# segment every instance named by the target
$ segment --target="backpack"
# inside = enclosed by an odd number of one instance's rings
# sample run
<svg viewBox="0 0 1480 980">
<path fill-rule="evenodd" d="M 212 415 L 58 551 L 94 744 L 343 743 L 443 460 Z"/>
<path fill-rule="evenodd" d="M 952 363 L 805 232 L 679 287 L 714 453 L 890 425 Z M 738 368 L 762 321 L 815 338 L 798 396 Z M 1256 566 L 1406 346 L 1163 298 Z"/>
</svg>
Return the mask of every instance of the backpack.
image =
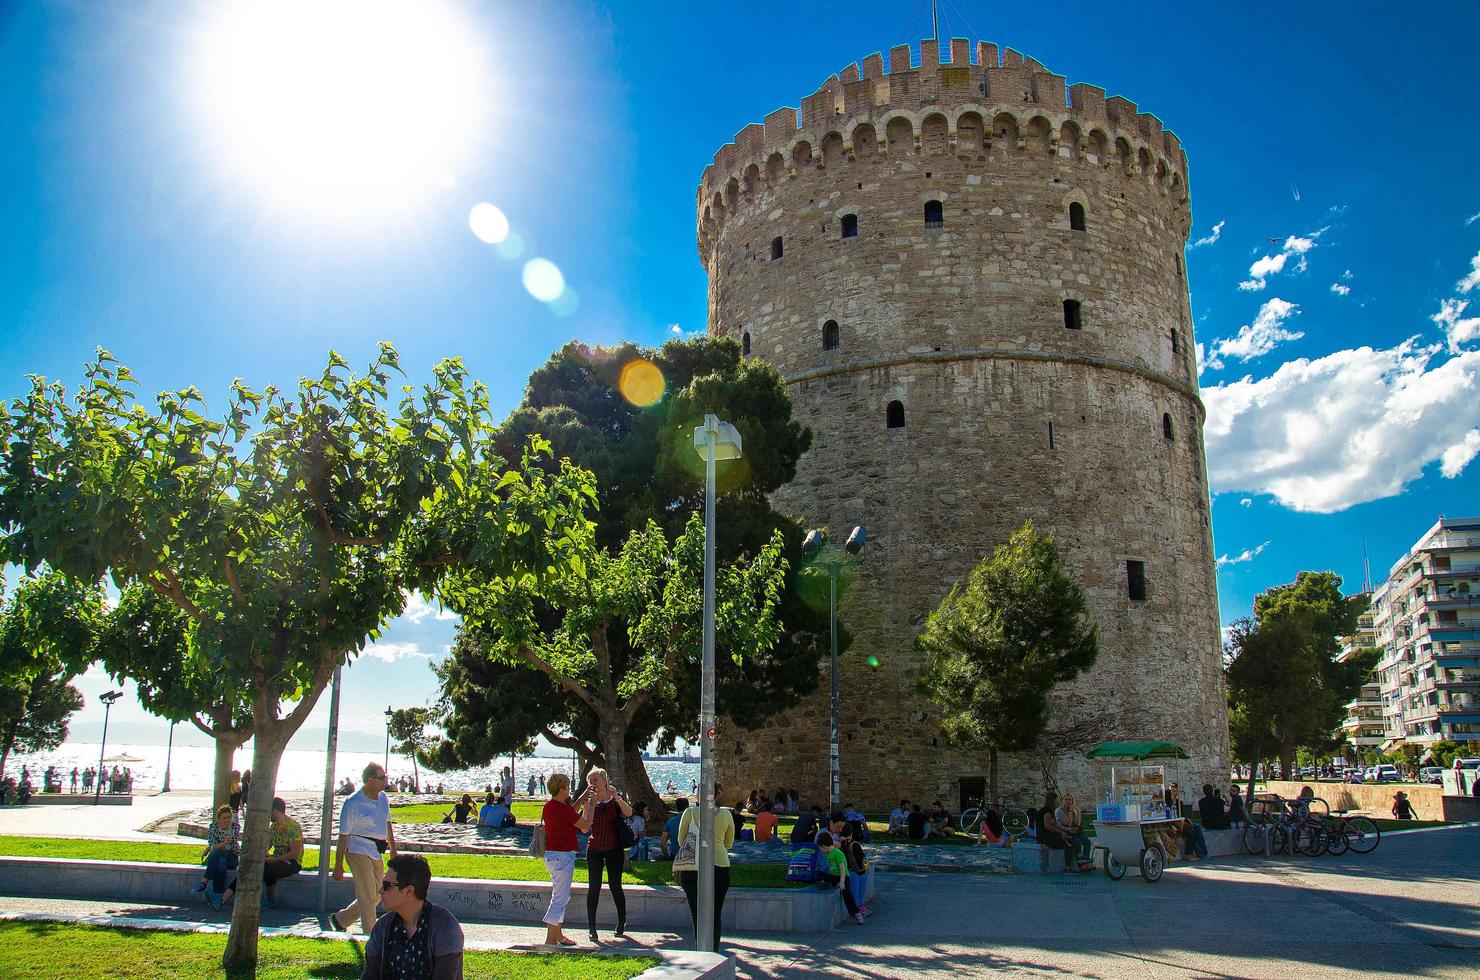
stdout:
<svg viewBox="0 0 1480 980">
<path fill-rule="evenodd" d="M 817 881 L 817 871 L 820 861 L 821 850 L 815 843 L 806 843 L 793 846 L 787 867 L 786 878 L 787 882 L 813 883 Z"/>
</svg>

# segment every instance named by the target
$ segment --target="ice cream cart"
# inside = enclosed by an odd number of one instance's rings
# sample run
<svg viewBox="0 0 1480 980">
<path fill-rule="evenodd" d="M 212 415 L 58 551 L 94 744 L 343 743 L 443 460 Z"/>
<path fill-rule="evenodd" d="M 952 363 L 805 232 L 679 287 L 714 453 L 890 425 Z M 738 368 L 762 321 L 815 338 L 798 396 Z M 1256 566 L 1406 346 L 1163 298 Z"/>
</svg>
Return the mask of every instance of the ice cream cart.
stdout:
<svg viewBox="0 0 1480 980">
<path fill-rule="evenodd" d="M 1087 754 L 1090 759 L 1109 764 L 1108 788 L 1103 802 L 1097 803 L 1095 851 L 1108 878 L 1121 880 L 1131 868 L 1139 871 L 1143 880 L 1153 883 L 1160 879 L 1166 867 L 1181 855 L 1180 812 L 1166 803 L 1167 762 L 1190 758 L 1177 745 L 1167 742 L 1106 742 L 1098 745 Z"/>
</svg>

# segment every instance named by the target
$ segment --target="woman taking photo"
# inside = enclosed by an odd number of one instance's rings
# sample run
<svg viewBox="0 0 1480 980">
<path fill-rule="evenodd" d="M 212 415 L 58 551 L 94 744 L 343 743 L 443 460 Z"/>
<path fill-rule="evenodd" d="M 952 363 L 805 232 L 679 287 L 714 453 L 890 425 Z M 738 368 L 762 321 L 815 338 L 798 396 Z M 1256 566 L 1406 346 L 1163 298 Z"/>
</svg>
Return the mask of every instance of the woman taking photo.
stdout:
<svg viewBox="0 0 1480 980">
<path fill-rule="evenodd" d="M 633 815 L 633 809 L 611 784 L 606 769 L 594 768 L 588 775 L 588 786 L 583 799 L 594 803 L 586 851 L 588 866 L 587 912 L 589 939 L 598 942 L 595 920 L 601 892 L 603 867 L 606 873 L 617 915 L 616 936 L 624 936 L 627 909 L 621 881 L 626 854 L 620 832 L 625 820 Z"/>
<path fill-rule="evenodd" d="M 580 813 L 569 803 L 569 776 L 556 772 L 549 777 L 547 785 L 551 798 L 543 807 L 542 820 L 545 832 L 544 862 L 551 877 L 552 888 L 550 904 L 543 919 L 547 928 L 545 944 L 549 945 L 574 946 L 576 942 L 563 935 L 562 923 L 569 900 L 579 842 L 577 834 L 590 830 L 595 802 L 586 795 L 584 813 Z"/>
</svg>

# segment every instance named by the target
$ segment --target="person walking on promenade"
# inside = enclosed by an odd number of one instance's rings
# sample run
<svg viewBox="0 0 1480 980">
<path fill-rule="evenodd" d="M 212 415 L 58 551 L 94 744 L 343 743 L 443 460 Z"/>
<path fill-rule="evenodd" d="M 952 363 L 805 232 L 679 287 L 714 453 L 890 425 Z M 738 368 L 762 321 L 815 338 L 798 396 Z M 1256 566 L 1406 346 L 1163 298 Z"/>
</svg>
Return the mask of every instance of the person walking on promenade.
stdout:
<svg viewBox="0 0 1480 980">
<path fill-rule="evenodd" d="M 236 770 L 231 770 L 229 780 L 228 801 L 232 811 L 240 811 L 243 797 L 241 778 L 240 772 Z"/>
<path fill-rule="evenodd" d="M 79 776 L 79 770 L 75 765 L 70 774 L 70 792 L 76 794 L 78 788 Z"/>
<path fill-rule="evenodd" d="M 330 917 L 336 931 L 345 931 L 358 914 L 362 930 L 367 934 L 373 929 L 383 869 L 381 855 L 388 851 L 393 859 L 397 853 L 386 792 L 386 772 L 380 764 L 370 763 L 363 769 L 361 790 L 345 800 L 341 807 L 333 880 L 343 880 L 346 858 L 350 865 L 356 898 L 346 907 Z"/>
<path fill-rule="evenodd" d="M 459 923 L 451 911 L 427 901 L 431 875 L 426 859 L 416 853 L 391 857 L 379 886 L 382 904 L 387 911 L 375 923 L 366 947 L 362 980 L 462 980 L 464 937 Z"/>
<path fill-rule="evenodd" d="M 545 846 L 544 861 L 551 878 L 552 887 L 550 903 L 543 920 L 546 926 L 545 945 L 573 946 L 577 943 L 563 934 L 562 925 L 570 895 L 576 857 L 579 850 L 578 834 L 590 830 L 595 803 L 589 792 L 585 796 L 585 812 L 579 812 L 569 803 L 569 776 L 558 772 L 548 776 L 547 788 L 551 798 L 542 808 L 542 821 L 545 832 Z"/>
<path fill-rule="evenodd" d="M 697 900 L 699 808 L 700 804 L 684 810 L 675 839 L 678 850 L 673 867 L 690 909 L 692 922 L 697 936 Z M 712 831 L 714 874 L 714 940 L 717 950 L 721 934 L 721 918 L 724 901 L 730 882 L 730 861 L 728 852 L 735 842 L 735 828 L 730 812 L 722 807 L 715 807 Z M 720 786 L 715 784 L 715 797 L 719 796 Z"/>
<path fill-rule="evenodd" d="M 227 874 L 238 866 L 241 830 L 236 815 L 228 804 L 223 804 L 215 810 L 215 819 L 208 829 L 206 850 L 203 856 L 204 872 L 201 880 L 194 889 L 195 894 L 202 894 L 213 908 L 219 910 L 223 903 L 222 896 L 227 889 Z"/>
<path fill-rule="evenodd" d="M 624 936 L 626 920 L 626 903 L 621 881 L 626 855 L 619 833 L 619 825 L 633 814 L 632 807 L 611 784 L 607 770 L 595 767 L 588 775 L 588 785 L 582 801 L 578 800 L 576 806 L 580 808 L 586 797 L 595 801 L 586 850 L 588 869 L 587 916 L 589 937 L 593 943 L 598 941 L 595 919 L 601 893 L 603 869 L 605 869 L 617 916 L 616 936 Z"/>
</svg>

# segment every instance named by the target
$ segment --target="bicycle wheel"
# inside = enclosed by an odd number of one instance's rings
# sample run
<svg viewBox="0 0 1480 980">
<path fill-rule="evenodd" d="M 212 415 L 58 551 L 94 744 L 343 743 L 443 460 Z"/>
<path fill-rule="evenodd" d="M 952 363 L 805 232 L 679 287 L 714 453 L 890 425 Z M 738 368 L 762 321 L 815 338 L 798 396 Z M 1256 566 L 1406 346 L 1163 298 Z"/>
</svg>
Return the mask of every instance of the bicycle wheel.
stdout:
<svg viewBox="0 0 1480 980">
<path fill-rule="evenodd" d="M 1029 826 L 1028 816 L 1024 810 L 1014 807 L 1008 807 L 1003 814 L 1004 829 L 1015 836 L 1020 836 L 1026 832 Z"/>
<path fill-rule="evenodd" d="M 1283 825 L 1274 825 L 1269 832 L 1269 854 L 1282 855 L 1287 853 L 1289 848 L 1289 832 Z"/>
<path fill-rule="evenodd" d="M 1242 836 L 1242 841 L 1245 851 L 1252 855 L 1261 855 L 1266 852 L 1268 845 L 1268 835 L 1266 829 L 1263 825 L 1250 822 L 1245 825 Z"/>
<path fill-rule="evenodd" d="M 1328 853 L 1334 856 L 1342 856 L 1348 849 L 1348 843 L 1343 823 L 1335 818 L 1327 821 Z"/>
<path fill-rule="evenodd" d="M 1297 826 L 1293 838 L 1293 845 L 1295 850 L 1309 857 L 1318 857 L 1328 849 L 1328 841 L 1323 825 L 1308 821 Z"/>
<path fill-rule="evenodd" d="M 1367 817 L 1358 816 L 1346 819 L 1344 833 L 1348 848 L 1355 853 L 1364 854 L 1369 853 L 1377 847 L 1380 842 L 1380 830 L 1376 823 Z"/>
<path fill-rule="evenodd" d="M 983 811 L 978 808 L 969 808 L 960 814 L 960 824 L 962 832 L 974 837 L 983 818 Z"/>
</svg>

